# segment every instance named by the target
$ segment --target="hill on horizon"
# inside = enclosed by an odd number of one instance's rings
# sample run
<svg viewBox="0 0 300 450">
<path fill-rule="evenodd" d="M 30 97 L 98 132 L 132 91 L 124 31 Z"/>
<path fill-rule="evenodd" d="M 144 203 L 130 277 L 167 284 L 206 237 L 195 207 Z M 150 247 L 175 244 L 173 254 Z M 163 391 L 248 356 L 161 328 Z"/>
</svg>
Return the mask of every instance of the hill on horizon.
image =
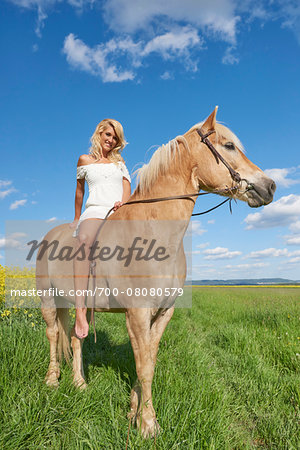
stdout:
<svg viewBox="0 0 300 450">
<path fill-rule="evenodd" d="M 210 280 L 206 279 L 202 280 L 187 280 L 186 282 L 187 284 L 198 285 L 253 285 L 300 285 L 300 280 L 294 281 L 296 280 L 292 280 L 281 278 L 262 278 L 258 279 L 232 279 L 228 280 L 216 279 Z"/>
</svg>

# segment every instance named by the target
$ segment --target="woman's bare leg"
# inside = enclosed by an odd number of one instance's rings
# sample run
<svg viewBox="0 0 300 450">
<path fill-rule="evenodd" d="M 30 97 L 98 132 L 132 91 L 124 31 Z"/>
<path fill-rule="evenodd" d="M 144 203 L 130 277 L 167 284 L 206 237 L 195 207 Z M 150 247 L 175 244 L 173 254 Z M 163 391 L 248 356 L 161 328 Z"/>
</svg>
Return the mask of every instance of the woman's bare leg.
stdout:
<svg viewBox="0 0 300 450">
<path fill-rule="evenodd" d="M 76 309 L 75 332 L 78 338 L 83 339 L 88 335 L 89 327 L 86 316 L 87 311 L 85 299 L 85 294 L 81 293 L 80 296 L 80 291 L 86 290 L 88 285 L 88 281 L 90 264 L 90 260 L 88 259 L 90 248 L 93 244 L 98 230 L 101 224 L 102 219 L 85 219 L 80 225 L 77 241 L 77 248 L 84 244 L 85 253 L 85 257 L 82 261 L 77 259 L 74 260 L 74 284 L 76 299 Z"/>
</svg>

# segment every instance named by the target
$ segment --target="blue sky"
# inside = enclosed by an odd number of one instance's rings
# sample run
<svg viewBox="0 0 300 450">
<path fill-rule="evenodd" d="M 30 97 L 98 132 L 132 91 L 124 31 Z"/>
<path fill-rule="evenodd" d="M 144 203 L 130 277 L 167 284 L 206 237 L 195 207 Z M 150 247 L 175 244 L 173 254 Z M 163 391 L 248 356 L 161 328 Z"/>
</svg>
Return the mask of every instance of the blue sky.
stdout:
<svg viewBox="0 0 300 450">
<path fill-rule="evenodd" d="M 18 235 L 5 235 L 5 220 L 51 220 L 71 221 L 74 216 L 75 173 L 78 155 L 88 152 L 90 138 L 98 122 L 105 117 L 115 118 L 123 124 L 128 144 L 123 155 L 131 172 L 150 158 L 154 148 L 185 132 L 194 124 L 202 120 L 219 104 L 218 119 L 230 127 L 243 142 L 248 157 L 277 181 L 277 189 L 273 204 L 255 211 L 240 202 L 233 206 L 233 215 L 224 207 L 193 222 L 193 275 L 194 279 L 278 277 L 300 280 L 300 163 L 299 158 L 300 54 L 300 5 L 298 0 L 249 1 L 217 0 L 210 1 L 146 0 L 7 0 L 1 3 L 1 105 L 0 140 L 2 160 L 0 179 L 1 222 L 0 227 L 0 264 L 5 262 L 4 249 L 18 246 Z M 212 197 L 197 201 L 195 210 L 201 210 L 217 203 L 220 199 Z"/>
</svg>

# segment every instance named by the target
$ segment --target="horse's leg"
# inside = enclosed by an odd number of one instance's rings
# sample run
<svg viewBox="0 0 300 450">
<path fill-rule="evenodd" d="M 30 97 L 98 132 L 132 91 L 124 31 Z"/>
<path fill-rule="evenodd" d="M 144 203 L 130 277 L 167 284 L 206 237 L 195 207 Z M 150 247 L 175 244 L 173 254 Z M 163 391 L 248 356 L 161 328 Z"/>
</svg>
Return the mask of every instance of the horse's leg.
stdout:
<svg viewBox="0 0 300 450">
<path fill-rule="evenodd" d="M 71 331 L 71 345 L 73 353 L 73 382 L 75 386 L 81 389 L 85 389 L 87 386 L 85 379 L 83 365 L 82 348 L 84 339 L 79 339 L 76 334 L 75 329 L 75 324 Z M 88 310 L 87 315 L 87 320 L 90 321 L 90 310 Z"/>
<path fill-rule="evenodd" d="M 87 387 L 84 377 L 83 365 L 82 354 L 82 347 L 84 339 L 79 339 L 76 335 L 75 330 L 75 326 L 74 326 L 71 331 L 71 345 L 73 353 L 73 382 L 75 386 L 81 388 L 79 389 L 83 389 Z"/>
<path fill-rule="evenodd" d="M 167 309 L 161 310 L 159 314 L 152 322 L 150 331 L 151 333 L 151 358 L 155 367 L 156 361 L 158 350 L 160 340 L 167 325 L 172 317 L 174 311 L 174 307 Z M 131 391 L 131 396 L 130 411 L 128 414 L 128 418 L 135 419 L 141 399 L 141 388 L 138 380 L 137 379 Z"/>
<path fill-rule="evenodd" d="M 151 334 L 150 330 L 151 322 L 151 313 L 150 309 L 136 308 L 129 308 L 126 313 L 126 321 L 128 332 L 133 350 L 136 364 L 136 369 L 139 386 L 141 390 L 140 399 L 135 419 L 138 427 L 144 437 L 153 436 L 160 430 L 157 422 L 154 408 L 152 402 L 152 393 L 151 391 L 154 372 L 154 365 L 151 356 Z"/>
<path fill-rule="evenodd" d="M 50 347 L 50 362 L 49 366 L 48 371 L 45 378 L 46 384 L 52 386 L 58 386 L 58 381 L 60 374 L 59 363 L 57 357 L 57 346 L 59 333 L 58 330 L 57 317 L 57 313 L 56 308 L 51 308 L 47 307 L 41 309 L 42 314 L 47 326 L 46 331 L 46 335 L 49 341 Z"/>
<path fill-rule="evenodd" d="M 138 379 L 137 379 L 134 384 L 131 390 L 130 403 L 130 410 L 127 416 L 129 419 L 133 419 L 133 422 L 135 422 L 137 414 L 138 409 L 141 401 L 141 387 Z"/>
<path fill-rule="evenodd" d="M 160 341 L 165 329 L 172 317 L 174 312 L 174 307 L 170 308 L 161 310 L 158 316 L 152 321 L 151 328 L 151 354 L 154 365 L 156 364 L 157 355 Z"/>
</svg>

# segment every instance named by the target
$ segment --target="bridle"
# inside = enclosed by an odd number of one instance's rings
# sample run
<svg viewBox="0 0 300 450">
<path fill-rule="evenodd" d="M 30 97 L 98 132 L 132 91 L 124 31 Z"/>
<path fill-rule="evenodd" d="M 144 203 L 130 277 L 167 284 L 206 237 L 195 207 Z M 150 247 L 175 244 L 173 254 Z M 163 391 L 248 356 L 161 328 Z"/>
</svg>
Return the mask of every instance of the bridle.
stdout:
<svg viewBox="0 0 300 450">
<path fill-rule="evenodd" d="M 242 180 L 240 174 L 234 170 L 220 154 L 209 140 L 207 137 L 216 132 L 215 130 L 212 130 L 204 134 L 201 131 L 201 129 L 196 130 L 200 137 L 202 142 L 210 149 L 216 160 L 216 161 L 218 165 L 220 160 L 225 166 L 228 170 L 230 174 L 232 179 L 237 183 L 240 183 Z"/>
<path fill-rule="evenodd" d="M 121 207 L 134 204 L 151 203 L 173 200 L 184 199 L 188 199 L 192 200 L 192 197 L 196 197 L 211 194 L 228 195 L 232 194 L 239 189 L 239 184 L 243 181 L 247 182 L 245 192 L 254 188 L 246 179 L 242 179 L 239 173 L 232 168 L 216 149 L 208 138 L 212 134 L 216 132 L 215 130 L 211 130 L 204 135 L 199 127 L 196 131 L 200 137 L 202 142 L 210 149 L 216 160 L 218 165 L 220 160 L 228 170 L 232 179 L 236 183 L 233 187 L 220 190 L 214 190 L 207 192 L 200 192 L 196 193 L 165 197 L 154 198 L 139 200 L 134 200 L 124 203 Z M 205 211 L 198 213 L 193 213 L 192 216 L 199 216 L 211 212 L 229 201 L 229 206 L 230 212 L 232 212 L 231 205 L 232 199 L 235 197 L 229 197 L 217 205 Z M 96 262 L 92 261 L 90 265 L 90 273 L 93 278 L 93 290 L 95 293 L 96 281 Z M 94 315 L 95 305 L 95 296 L 93 299 L 93 305 L 91 309 L 91 321 L 93 324 L 95 342 L 96 344 L 96 335 Z M 114 210 L 114 206 L 108 212 L 98 229 L 96 235 L 98 234 L 110 214 Z"/>
</svg>

